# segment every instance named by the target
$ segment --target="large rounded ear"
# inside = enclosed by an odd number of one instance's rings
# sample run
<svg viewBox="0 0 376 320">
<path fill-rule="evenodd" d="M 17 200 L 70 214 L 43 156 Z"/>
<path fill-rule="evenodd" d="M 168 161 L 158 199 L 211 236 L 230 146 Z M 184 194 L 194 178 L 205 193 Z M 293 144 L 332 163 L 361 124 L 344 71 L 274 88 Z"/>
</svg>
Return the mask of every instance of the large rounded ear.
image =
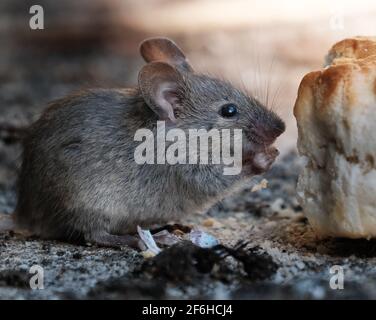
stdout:
<svg viewBox="0 0 376 320">
<path fill-rule="evenodd" d="M 182 50 L 171 40 L 167 38 L 158 37 L 156 38 L 150 38 L 143 41 L 140 46 L 140 52 L 145 61 L 148 62 L 162 61 L 181 68 L 187 71 L 193 71 L 193 69 L 190 65 Z"/>
<path fill-rule="evenodd" d="M 158 115 L 160 120 L 165 120 L 173 122 L 177 122 L 173 111 L 180 108 L 180 100 L 181 88 L 183 81 L 180 73 L 175 67 L 163 62 L 153 62 L 144 66 L 139 73 L 138 82 L 143 98 L 151 109 Z"/>
</svg>

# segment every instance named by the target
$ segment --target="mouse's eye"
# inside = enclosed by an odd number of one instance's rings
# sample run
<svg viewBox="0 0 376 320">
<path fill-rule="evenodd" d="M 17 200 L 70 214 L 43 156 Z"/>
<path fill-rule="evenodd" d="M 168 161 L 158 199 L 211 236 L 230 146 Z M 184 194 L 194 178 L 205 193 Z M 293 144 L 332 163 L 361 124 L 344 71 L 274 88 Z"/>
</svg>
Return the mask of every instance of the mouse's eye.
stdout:
<svg viewBox="0 0 376 320">
<path fill-rule="evenodd" d="M 221 109 L 221 114 L 222 116 L 227 118 L 232 117 L 236 115 L 238 111 L 237 110 L 237 106 L 234 104 L 230 103 L 230 104 L 223 105 Z"/>
</svg>

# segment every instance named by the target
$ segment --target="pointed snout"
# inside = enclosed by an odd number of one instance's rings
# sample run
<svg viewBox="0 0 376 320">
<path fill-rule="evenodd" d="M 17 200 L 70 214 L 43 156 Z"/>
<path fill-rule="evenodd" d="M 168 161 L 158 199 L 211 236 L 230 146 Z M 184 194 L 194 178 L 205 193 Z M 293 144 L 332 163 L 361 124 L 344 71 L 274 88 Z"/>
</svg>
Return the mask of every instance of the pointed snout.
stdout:
<svg viewBox="0 0 376 320">
<path fill-rule="evenodd" d="M 276 116 L 275 117 L 271 123 L 268 126 L 265 131 L 266 131 L 266 135 L 271 137 L 271 138 L 275 139 L 278 137 L 285 131 L 286 127 L 284 121 L 280 118 Z"/>
<path fill-rule="evenodd" d="M 273 144 L 278 137 L 285 131 L 286 126 L 282 119 L 275 115 L 267 121 L 261 121 L 251 130 L 252 140 L 256 140 L 260 144 L 265 145 L 269 145 Z"/>
</svg>

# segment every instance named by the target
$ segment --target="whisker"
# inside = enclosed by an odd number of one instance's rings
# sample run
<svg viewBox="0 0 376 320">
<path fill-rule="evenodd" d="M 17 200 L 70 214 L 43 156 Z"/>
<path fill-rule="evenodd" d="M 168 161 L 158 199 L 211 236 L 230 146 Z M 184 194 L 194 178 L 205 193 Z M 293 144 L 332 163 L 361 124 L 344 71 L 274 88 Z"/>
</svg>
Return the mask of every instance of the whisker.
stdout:
<svg viewBox="0 0 376 320">
<path fill-rule="evenodd" d="M 286 85 L 282 78 L 281 78 L 277 87 L 277 89 L 276 89 L 272 99 L 271 106 L 270 110 L 273 112 L 276 106 L 276 101 L 277 101 L 282 90 Z"/>
<path fill-rule="evenodd" d="M 268 108 L 269 104 L 269 96 L 271 84 L 272 76 L 272 71 L 274 66 L 275 58 L 275 54 L 274 54 L 271 61 L 269 69 L 267 76 L 267 80 L 266 97 L 266 105 Z"/>
</svg>

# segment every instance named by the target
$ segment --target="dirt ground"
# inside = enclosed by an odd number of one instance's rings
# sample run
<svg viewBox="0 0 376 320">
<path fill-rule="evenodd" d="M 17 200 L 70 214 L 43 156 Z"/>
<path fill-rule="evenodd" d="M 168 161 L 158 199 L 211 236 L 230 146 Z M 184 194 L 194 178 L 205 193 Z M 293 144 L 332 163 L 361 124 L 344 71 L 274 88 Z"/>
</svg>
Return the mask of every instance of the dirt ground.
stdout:
<svg viewBox="0 0 376 320">
<path fill-rule="evenodd" d="M 162 22 L 150 30 L 148 15 L 140 15 L 140 19 L 119 19 L 119 12 L 111 25 L 105 18 L 114 14 L 113 9 L 106 12 L 100 23 L 94 19 L 81 20 L 81 6 L 70 8 L 71 28 L 62 28 L 58 13 L 48 20 L 49 26 L 44 33 L 31 33 L 24 22 L 26 15 L 23 6 L 4 1 L 0 6 L 4 16 L 0 30 L 0 40 L 5 44 L 0 51 L 0 125 L 9 129 L 0 131 L 0 213 L 12 214 L 17 200 L 15 190 L 22 149 L 17 136 L 9 127 L 23 128 L 39 117 L 47 102 L 83 87 L 120 87 L 134 85 L 142 62 L 137 53 L 137 44 L 144 38 L 158 33 L 173 37 L 185 50 L 196 70 L 219 75 L 245 87 L 279 113 L 286 121 L 287 131 L 277 144 L 282 154 L 270 172 L 263 177 L 255 177 L 244 190 L 218 204 L 203 215 L 194 214 L 176 222 L 198 227 L 217 237 L 222 244 L 234 251 L 223 248 L 203 251 L 186 244 L 178 245 L 147 261 L 136 251 L 125 248 L 118 250 L 40 240 L 11 233 L 0 236 L 0 299 L 156 298 L 224 298 L 247 299 L 268 298 L 277 299 L 376 298 L 376 244 L 374 240 L 316 239 L 295 198 L 295 186 L 301 163 L 295 150 L 296 126 L 292 113 L 296 92 L 301 78 L 307 72 L 321 67 L 324 55 L 332 43 L 346 36 L 364 33 L 372 27 L 374 10 L 364 13 L 361 20 L 356 16 L 346 16 L 346 29 L 330 30 L 328 21 L 319 17 L 310 22 L 278 20 L 269 24 L 267 15 L 251 22 L 244 18 L 241 23 L 218 27 L 214 18 L 207 25 L 198 18 L 194 28 L 186 28 L 190 21 L 171 19 L 177 25 L 167 28 Z M 36 264 L 45 269 L 44 290 L 31 290 L 28 285 L 30 267 Z M 332 290 L 329 285 L 331 275 L 328 270 L 335 265 L 343 267 L 345 277 L 344 290 Z M 163 10 L 170 1 L 154 1 L 156 22 L 166 16 Z M 251 186 L 263 178 L 269 180 L 268 189 L 251 193 Z M 130 1 L 129 10 L 120 11 L 126 17 L 139 10 L 134 1 Z M 177 14 L 187 8 L 167 7 Z M 246 248 L 239 248 L 239 241 L 246 242 Z M 90 14 L 97 16 L 95 8 Z M 48 8 L 50 2 L 42 1 Z"/>
</svg>

